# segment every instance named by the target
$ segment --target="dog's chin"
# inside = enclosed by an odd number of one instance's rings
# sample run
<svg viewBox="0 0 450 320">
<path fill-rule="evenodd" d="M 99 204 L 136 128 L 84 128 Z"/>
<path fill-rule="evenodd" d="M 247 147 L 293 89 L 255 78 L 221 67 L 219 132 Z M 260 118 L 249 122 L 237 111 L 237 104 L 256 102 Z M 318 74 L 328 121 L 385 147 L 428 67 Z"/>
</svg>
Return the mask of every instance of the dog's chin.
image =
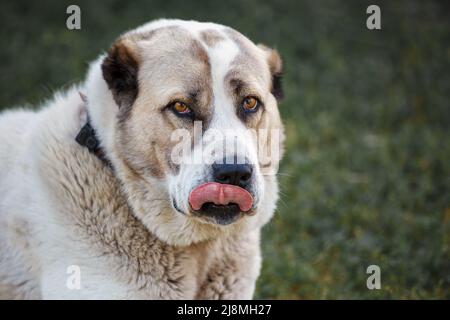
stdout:
<svg viewBox="0 0 450 320">
<path fill-rule="evenodd" d="M 204 222 L 210 223 L 223 226 L 232 224 L 243 218 L 246 213 L 242 212 L 237 204 L 231 203 L 227 205 L 217 205 L 211 202 L 207 202 L 198 210 L 191 210 L 192 215 L 196 218 Z"/>
</svg>

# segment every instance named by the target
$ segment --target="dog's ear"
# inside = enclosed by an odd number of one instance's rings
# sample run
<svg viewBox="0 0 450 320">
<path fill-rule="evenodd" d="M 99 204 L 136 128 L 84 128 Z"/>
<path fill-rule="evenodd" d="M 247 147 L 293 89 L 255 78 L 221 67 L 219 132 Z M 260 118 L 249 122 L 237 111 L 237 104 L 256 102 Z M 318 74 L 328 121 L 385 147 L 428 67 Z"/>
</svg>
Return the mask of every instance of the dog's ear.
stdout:
<svg viewBox="0 0 450 320">
<path fill-rule="evenodd" d="M 272 83 L 271 92 L 279 102 L 284 96 L 282 85 L 282 81 L 283 65 L 282 59 L 279 53 L 274 49 L 272 49 L 262 44 L 259 44 L 258 47 L 263 50 L 266 54 L 267 60 L 272 77 Z"/>
<path fill-rule="evenodd" d="M 139 62 L 135 43 L 129 40 L 119 39 L 111 48 L 108 52 L 107 56 L 103 61 L 101 68 L 102 68 L 103 77 L 112 93 L 114 99 L 118 106 L 128 105 L 128 106 L 132 105 L 136 98 L 138 93 L 138 78 L 137 80 Z"/>
</svg>

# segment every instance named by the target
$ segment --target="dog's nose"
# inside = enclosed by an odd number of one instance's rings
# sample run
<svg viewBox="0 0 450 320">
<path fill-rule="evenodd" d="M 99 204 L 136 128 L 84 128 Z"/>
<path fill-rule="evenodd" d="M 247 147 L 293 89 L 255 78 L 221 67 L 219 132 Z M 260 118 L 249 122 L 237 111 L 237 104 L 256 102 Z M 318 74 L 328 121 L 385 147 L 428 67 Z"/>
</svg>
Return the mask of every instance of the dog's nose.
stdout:
<svg viewBox="0 0 450 320">
<path fill-rule="evenodd" d="M 212 166 L 213 171 L 213 175 L 214 181 L 219 183 L 235 185 L 240 187 L 245 188 L 250 184 L 252 176 L 253 170 L 253 166 L 250 164 L 218 164 L 214 163 Z"/>
</svg>

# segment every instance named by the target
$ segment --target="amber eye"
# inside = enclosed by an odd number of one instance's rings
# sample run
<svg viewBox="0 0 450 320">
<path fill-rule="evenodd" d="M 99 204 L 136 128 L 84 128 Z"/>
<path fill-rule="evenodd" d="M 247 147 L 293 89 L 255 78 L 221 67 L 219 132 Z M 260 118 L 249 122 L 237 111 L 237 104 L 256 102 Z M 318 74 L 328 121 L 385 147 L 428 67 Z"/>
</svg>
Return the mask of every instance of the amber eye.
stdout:
<svg viewBox="0 0 450 320">
<path fill-rule="evenodd" d="M 242 107 L 246 112 L 256 112 L 259 106 L 259 102 L 256 98 L 252 97 L 247 97 L 243 100 Z"/>
<path fill-rule="evenodd" d="M 188 105 L 183 102 L 178 101 L 172 104 L 172 106 L 173 110 L 177 113 L 183 115 L 187 115 L 191 113 L 192 111 L 188 106 Z"/>
</svg>

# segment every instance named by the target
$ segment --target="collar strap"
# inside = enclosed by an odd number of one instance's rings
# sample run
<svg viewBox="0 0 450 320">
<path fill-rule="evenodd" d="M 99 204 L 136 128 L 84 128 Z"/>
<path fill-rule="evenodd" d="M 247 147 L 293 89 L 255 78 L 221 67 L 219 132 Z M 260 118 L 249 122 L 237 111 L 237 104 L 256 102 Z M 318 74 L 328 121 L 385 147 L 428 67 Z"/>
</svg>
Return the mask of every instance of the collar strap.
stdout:
<svg viewBox="0 0 450 320">
<path fill-rule="evenodd" d="M 75 139 L 78 144 L 87 148 L 90 152 L 98 157 L 103 162 L 109 167 L 112 167 L 111 163 L 106 157 L 104 150 L 101 148 L 100 143 L 96 135 L 93 127 L 92 127 L 88 118 L 87 123 L 82 127 L 80 131 L 77 135 Z"/>
<path fill-rule="evenodd" d="M 75 139 L 79 144 L 87 148 L 90 152 L 95 154 L 100 151 L 99 142 L 96 136 L 95 132 L 88 119 L 88 122 L 82 127 L 80 131 L 77 135 Z"/>
<path fill-rule="evenodd" d="M 78 144 L 87 148 L 89 152 L 95 155 L 103 162 L 109 167 L 112 167 L 111 162 L 107 158 L 103 149 L 100 145 L 100 141 L 98 139 L 96 135 L 95 130 L 90 123 L 89 115 L 88 114 L 86 124 L 82 127 L 80 131 L 77 135 L 75 139 Z M 81 99 L 85 107 L 87 103 L 87 97 L 81 92 L 79 92 Z"/>
</svg>

